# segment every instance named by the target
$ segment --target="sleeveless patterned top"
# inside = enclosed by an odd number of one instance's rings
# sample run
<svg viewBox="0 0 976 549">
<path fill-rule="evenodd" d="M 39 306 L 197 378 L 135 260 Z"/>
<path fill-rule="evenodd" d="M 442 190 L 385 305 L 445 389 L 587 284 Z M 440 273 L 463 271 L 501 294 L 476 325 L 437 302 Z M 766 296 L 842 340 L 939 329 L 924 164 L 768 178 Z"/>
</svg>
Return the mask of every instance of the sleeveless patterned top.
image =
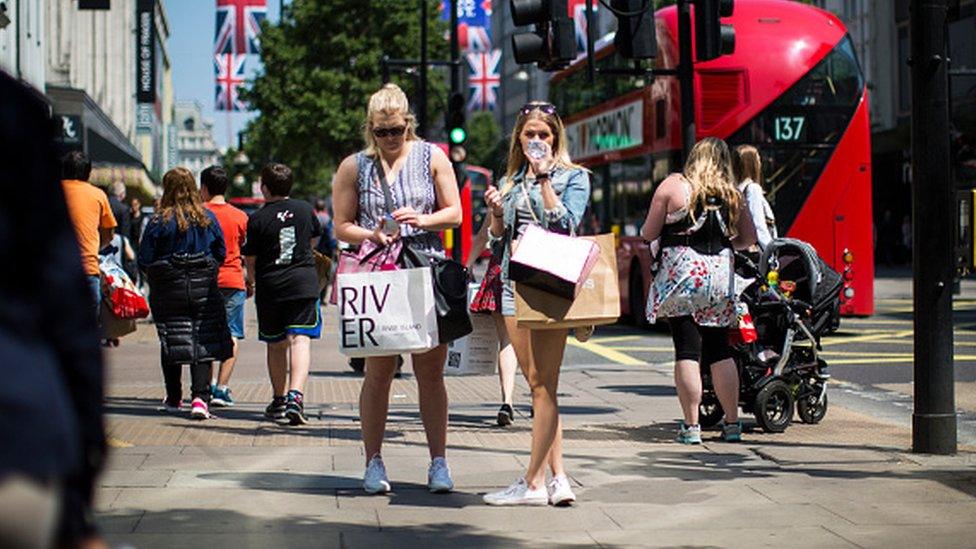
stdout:
<svg viewBox="0 0 976 549">
<path fill-rule="evenodd" d="M 436 209 L 436 196 L 431 167 L 432 149 L 433 145 L 421 140 L 413 141 L 402 167 L 393 179 L 387 178 L 392 197 L 393 210 L 409 205 L 420 214 L 430 214 Z M 375 159 L 360 151 L 356 156 L 358 171 L 357 183 L 359 202 L 357 225 L 372 231 L 380 224 L 387 212 L 377 164 Z M 401 237 L 422 239 L 425 243 L 431 237 L 439 242 L 436 234 L 412 226 L 400 225 Z"/>
</svg>

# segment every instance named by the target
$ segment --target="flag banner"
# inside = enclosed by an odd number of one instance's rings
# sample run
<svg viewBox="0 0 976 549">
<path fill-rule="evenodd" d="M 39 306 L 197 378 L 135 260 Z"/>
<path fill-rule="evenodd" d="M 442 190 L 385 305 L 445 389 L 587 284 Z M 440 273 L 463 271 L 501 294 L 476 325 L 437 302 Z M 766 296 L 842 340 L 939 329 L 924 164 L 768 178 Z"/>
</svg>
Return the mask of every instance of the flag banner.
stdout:
<svg viewBox="0 0 976 549">
<path fill-rule="evenodd" d="M 568 4 L 569 16 L 574 20 L 575 33 L 577 48 L 577 55 L 585 54 L 587 49 L 587 30 L 588 28 L 586 16 L 586 0 L 569 0 Z M 594 1 L 593 6 L 594 18 L 597 14 L 598 2 Z"/>
<path fill-rule="evenodd" d="M 491 31 L 491 24 L 492 4 L 491 0 L 458 0 L 457 8 L 458 18 L 458 35 L 461 52 L 490 52 L 492 48 Z M 444 0 L 441 6 L 441 16 L 443 20 L 450 22 L 450 0 Z"/>
<path fill-rule="evenodd" d="M 498 48 L 488 52 L 476 52 L 465 54 L 469 69 L 468 85 L 471 93 L 468 105 L 468 110 L 475 111 L 494 110 L 497 103 L 498 90 L 500 86 L 500 64 L 502 52 Z"/>
<path fill-rule="evenodd" d="M 247 104 L 241 100 L 239 95 L 240 87 L 244 84 L 245 66 L 246 55 L 220 54 L 214 56 L 216 81 L 215 94 L 215 111 L 225 111 L 234 112 L 247 110 Z"/>
<path fill-rule="evenodd" d="M 240 55 L 260 53 L 259 35 L 261 22 L 266 18 L 267 14 L 266 0 L 217 0 L 214 48 L 214 54 L 235 54 Z"/>
</svg>

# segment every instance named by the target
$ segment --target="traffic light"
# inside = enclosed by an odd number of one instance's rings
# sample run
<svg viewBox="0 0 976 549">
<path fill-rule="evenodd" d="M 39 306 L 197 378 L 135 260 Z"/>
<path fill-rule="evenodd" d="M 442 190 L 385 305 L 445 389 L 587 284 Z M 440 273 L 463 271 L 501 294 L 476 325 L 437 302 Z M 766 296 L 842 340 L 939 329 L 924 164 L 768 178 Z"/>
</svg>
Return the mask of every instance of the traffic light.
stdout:
<svg viewBox="0 0 976 549">
<path fill-rule="evenodd" d="M 656 57 L 657 49 L 653 5 L 653 0 L 611 0 L 611 7 L 618 20 L 618 27 L 614 39 L 614 43 L 617 53 L 626 59 L 650 59 Z"/>
<path fill-rule="evenodd" d="M 721 18 L 729 17 L 733 14 L 734 0 L 697 0 L 695 6 L 695 33 L 696 55 L 698 61 L 706 61 L 714 59 L 720 56 L 733 53 L 735 46 L 735 31 L 732 25 L 721 24 Z"/>
<path fill-rule="evenodd" d="M 467 136 L 465 125 L 465 96 L 461 93 L 453 93 L 449 98 L 446 119 L 447 124 L 446 128 L 448 136 L 449 150 L 449 155 L 452 162 L 457 163 L 463 162 L 466 157 L 466 151 L 464 147 Z"/>
<path fill-rule="evenodd" d="M 567 66 L 576 56 L 575 27 L 568 14 L 567 0 L 510 0 L 511 13 L 515 26 L 535 25 L 535 29 L 530 32 L 516 33 L 512 35 L 512 43 L 515 60 L 518 64 L 536 63 L 544 70 L 558 70 Z"/>
</svg>

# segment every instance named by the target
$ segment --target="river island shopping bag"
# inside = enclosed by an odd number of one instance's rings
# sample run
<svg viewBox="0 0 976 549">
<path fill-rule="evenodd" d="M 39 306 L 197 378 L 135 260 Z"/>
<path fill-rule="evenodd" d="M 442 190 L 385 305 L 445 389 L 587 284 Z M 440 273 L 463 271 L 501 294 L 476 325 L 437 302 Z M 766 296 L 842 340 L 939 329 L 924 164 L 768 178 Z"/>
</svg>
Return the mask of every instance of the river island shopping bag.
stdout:
<svg viewBox="0 0 976 549">
<path fill-rule="evenodd" d="M 432 274 L 428 267 L 390 271 L 377 271 L 361 273 L 346 273 L 337 275 L 339 320 L 339 336 L 340 352 L 351 357 L 387 356 L 428 350 L 438 345 L 438 328 L 433 291 Z"/>
</svg>

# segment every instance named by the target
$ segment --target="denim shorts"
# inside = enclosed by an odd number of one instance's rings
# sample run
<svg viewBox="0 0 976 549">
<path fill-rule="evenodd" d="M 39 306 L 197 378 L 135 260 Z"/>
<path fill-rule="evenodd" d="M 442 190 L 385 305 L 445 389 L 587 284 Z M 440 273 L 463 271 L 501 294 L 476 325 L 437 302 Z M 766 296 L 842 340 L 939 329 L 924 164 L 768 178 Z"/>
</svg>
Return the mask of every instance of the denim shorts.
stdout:
<svg viewBox="0 0 976 549">
<path fill-rule="evenodd" d="M 244 306 L 246 298 L 246 291 L 233 288 L 221 288 L 220 291 L 224 298 L 228 326 L 231 336 L 237 339 L 244 339 Z"/>
<path fill-rule="evenodd" d="M 502 279 L 501 306 L 500 311 L 503 316 L 515 316 L 516 312 L 515 303 L 515 298 L 513 282 L 510 280 Z"/>
</svg>

